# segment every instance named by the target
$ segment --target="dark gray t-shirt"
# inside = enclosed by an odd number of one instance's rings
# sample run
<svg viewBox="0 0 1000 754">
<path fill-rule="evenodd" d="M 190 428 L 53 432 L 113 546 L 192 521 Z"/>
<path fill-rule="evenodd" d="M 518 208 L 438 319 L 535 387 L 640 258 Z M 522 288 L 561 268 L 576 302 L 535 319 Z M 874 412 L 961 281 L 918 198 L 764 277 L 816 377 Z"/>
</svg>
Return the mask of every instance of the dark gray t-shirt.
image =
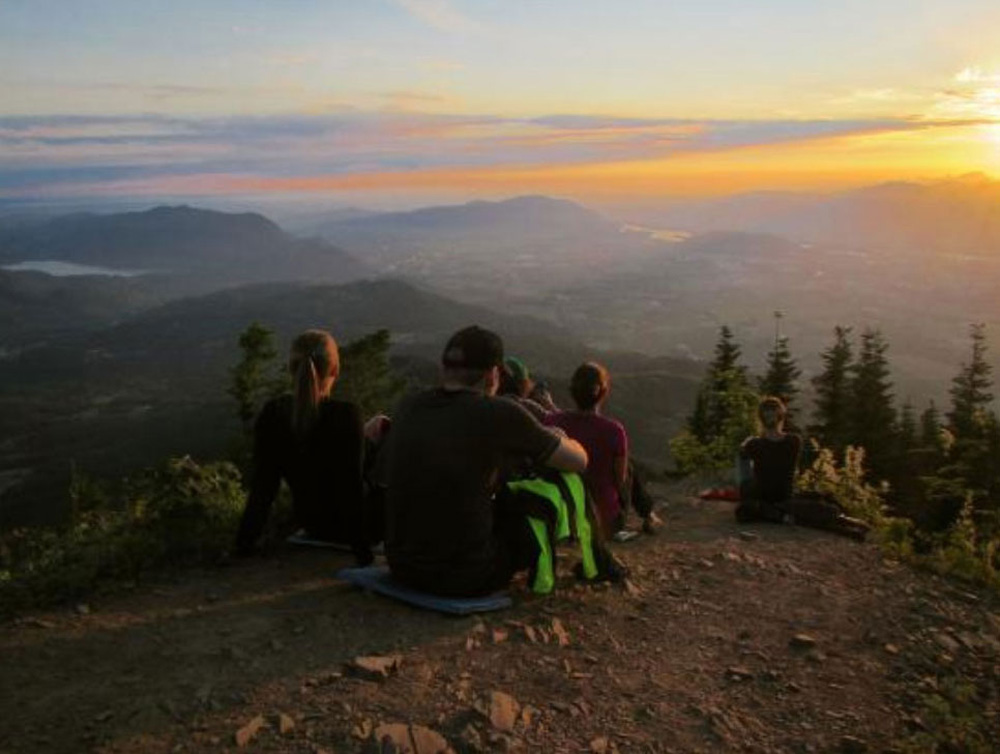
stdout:
<svg viewBox="0 0 1000 754">
<path fill-rule="evenodd" d="M 388 443 L 387 554 L 392 570 L 411 570 L 426 575 L 484 568 L 494 552 L 493 533 L 493 499 L 501 467 L 512 459 L 526 457 L 541 464 L 558 448 L 560 438 L 544 427 L 517 403 L 468 390 L 447 390 L 439 388 L 411 396 L 396 410 Z"/>
</svg>

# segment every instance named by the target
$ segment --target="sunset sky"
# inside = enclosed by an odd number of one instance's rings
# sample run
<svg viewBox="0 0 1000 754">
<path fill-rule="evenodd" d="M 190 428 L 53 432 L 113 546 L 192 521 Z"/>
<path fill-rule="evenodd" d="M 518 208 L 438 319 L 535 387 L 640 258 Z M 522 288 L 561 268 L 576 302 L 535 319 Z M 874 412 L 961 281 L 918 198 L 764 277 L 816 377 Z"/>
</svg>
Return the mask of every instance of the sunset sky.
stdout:
<svg viewBox="0 0 1000 754">
<path fill-rule="evenodd" d="M 662 0 L 197 0 L 0 0 L 0 198 L 306 196 L 365 206 L 542 192 L 596 201 L 730 193 L 773 188 L 829 190 L 893 179 L 922 179 L 978 171 L 1000 177 L 1000 3 L 995 0 L 702 0 L 669 3 Z"/>
</svg>

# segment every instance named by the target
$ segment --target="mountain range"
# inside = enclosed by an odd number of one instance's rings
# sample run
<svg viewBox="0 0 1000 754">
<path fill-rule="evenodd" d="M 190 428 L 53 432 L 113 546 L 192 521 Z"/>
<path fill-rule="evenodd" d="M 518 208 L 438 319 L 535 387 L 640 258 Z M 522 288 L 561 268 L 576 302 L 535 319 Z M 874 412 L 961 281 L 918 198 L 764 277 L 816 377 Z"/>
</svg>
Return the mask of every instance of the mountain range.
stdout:
<svg viewBox="0 0 1000 754">
<path fill-rule="evenodd" d="M 317 239 L 302 239 L 288 234 L 268 219 L 256 213 L 233 214 L 182 206 L 172 207 L 160 206 L 145 211 L 110 214 L 74 214 L 32 224 L 16 223 L 0 224 L 0 263 L 55 261 L 186 278 L 193 291 L 200 291 L 217 285 L 279 280 L 322 280 L 338 283 L 372 274 L 367 267 L 338 248 Z"/>
<path fill-rule="evenodd" d="M 968 175 L 925 183 L 909 182 L 892 182 L 831 194 L 804 194 L 788 192 L 767 192 L 746 194 L 718 199 L 678 201 L 625 212 L 633 219 L 643 223 L 701 233 L 711 231 L 744 231 L 773 233 L 801 242 L 830 244 L 848 248 L 922 255 L 994 255 L 1000 252 L 1000 183 L 982 174 Z"/>
</svg>

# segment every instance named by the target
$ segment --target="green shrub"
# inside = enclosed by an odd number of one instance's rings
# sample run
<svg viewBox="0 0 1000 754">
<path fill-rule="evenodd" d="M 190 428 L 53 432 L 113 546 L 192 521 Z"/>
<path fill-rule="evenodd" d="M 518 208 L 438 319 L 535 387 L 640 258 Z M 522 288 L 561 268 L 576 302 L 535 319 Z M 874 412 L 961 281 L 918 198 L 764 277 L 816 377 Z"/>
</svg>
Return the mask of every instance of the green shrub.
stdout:
<svg viewBox="0 0 1000 754">
<path fill-rule="evenodd" d="M 923 558 L 924 564 L 939 573 L 951 575 L 973 583 L 998 584 L 997 563 L 997 554 L 1000 549 L 1000 540 L 981 533 L 976 525 L 971 492 L 967 498 L 957 519 L 927 556 Z"/>
<path fill-rule="evenodd" d="M 746 385 L 739 372 L 724 372 L 717 377 L 721 387 L 711 393 L 710 402 L 713 414 L 718 416 L 718 432 L 701 440 L 689 426 L 669 441 L 669 448 L 680 473 L 691 473 L 709 471 L 719 471 L 733 468 L 741 442 L 756 432 L 757 394 Z"/>
<path fill-rule="evenodd" d="M 8 612 L 18 607 L 79 598 L 106 580 L 134 580 L 149 569 L 215 562 L 228 551 L 241 513 L 245 496 L 237 467 L 229 463 L 199 464 L 185 456 L 126 480 L 116 493 L 100 485 L 75 479 L 70 491 L 74 510 L 73 520 L 63 528 L 16 529 L 0 538 L 0 611 Z"/>
<path fill-rule="evenodd" d="M 796 488 L 804 492 L 813 492 L 829 495 L 852 516 L 863 520 L 875 527 L 881 527 L 887 523 L 884 498 L 887 491 L 885 487 L 877 488 L 866 481 L 864 468 L 865 452 L 863 448 L 847 447 L 844 451 L 842 463 L 838 464 L 834 451 L 814 445 L 815 457 L 810 467 L 799 475 Z"/>
</svg>

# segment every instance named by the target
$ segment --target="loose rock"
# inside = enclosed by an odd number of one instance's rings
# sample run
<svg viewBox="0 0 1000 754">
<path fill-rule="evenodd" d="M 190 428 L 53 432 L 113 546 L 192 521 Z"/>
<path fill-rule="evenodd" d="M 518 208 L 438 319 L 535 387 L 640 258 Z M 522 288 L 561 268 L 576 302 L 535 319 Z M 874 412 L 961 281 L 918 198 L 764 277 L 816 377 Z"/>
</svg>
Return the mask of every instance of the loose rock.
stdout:
<svg viewBox="0 0 1000 754">
<path fill-rule="evenodd" d="M 349 669 L 357 675 L 373 680 L 382 680 L 397 672 L 402 662 L 402 657 L 398 655 L 389 655 L 385 656 L 365 656 L 357 657 L 349 664 Z"/>
<path fill-rule="evenodd" d="M 492 691 L 489 697 L 489 709 L 488 716 L 491 724 L 498 730 L 505 732 L 513 732 L 518 716 L 520 706 L 516 699 L 510 695 L 499 691 Z"/>
<path fill-rule="evenodd" d="M 279 713 L 277 717 L 278 730 L 281 735 L 286 735 L 293 731 L 295 727 L 295 722 L 290 716 L 284 713 Z"/>
<path fill-rule="evenodd" d="M 799 649 L 809 649 L 815 647 L 817 643 L 816 638 L 804 633 L 797 633 L 789 640 L 789 644 L 792 648 Z"/>
<path fill-rule="evenodd" d="M 259 715 L 253 718 L 246 724 L 235 732 L 235 743 L 240 748 L 245 748 L 266 724 L 263 716 Z"/>
</svg>

